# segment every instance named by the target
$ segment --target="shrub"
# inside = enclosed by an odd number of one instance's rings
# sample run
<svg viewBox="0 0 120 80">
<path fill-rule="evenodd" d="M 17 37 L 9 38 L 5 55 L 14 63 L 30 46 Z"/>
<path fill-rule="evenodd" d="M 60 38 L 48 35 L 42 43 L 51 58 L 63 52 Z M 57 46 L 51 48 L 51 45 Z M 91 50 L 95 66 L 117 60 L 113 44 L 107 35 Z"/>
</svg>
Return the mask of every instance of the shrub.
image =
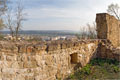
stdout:
<svg viewBox="0 0 120 80">
<path fill-rule="evenodd" d="M 82 68 L 80 72 L 84 74 L 89 75 L 91 72 L 91 66 L 92 65 L 88 64 L 86 66 Z"/>
<path fill-rule="evenodd" d="M 0 34 L 0 40 L 3 40 L 4 38 L 4 36 Z"/>
<path fill-rule="evenodd" d="M 114 73 L 115 71 L 116 73 L 120 71 L 119 67 L 114 65 L 113 66 Z"/>
<path fill-rule="evenodd" d="M 101 79 L 101 80 L 106 79 L 119 79 L 120 78 L 119 74 L 120 70 L 119 65 L 119 61 L 114 60 L 110 59 L 107 59 L 98 58 L 91 60 L 89 64 L 88 64 L 84 67 L 81 69 L 77 70 L 74 74 L 70 75 L 68 80 L 72 80 L 70 79 L 75 80 L 73 79 L 78 80 L 85 80 L 89 79 L 87 80 Z"/>
</svg>

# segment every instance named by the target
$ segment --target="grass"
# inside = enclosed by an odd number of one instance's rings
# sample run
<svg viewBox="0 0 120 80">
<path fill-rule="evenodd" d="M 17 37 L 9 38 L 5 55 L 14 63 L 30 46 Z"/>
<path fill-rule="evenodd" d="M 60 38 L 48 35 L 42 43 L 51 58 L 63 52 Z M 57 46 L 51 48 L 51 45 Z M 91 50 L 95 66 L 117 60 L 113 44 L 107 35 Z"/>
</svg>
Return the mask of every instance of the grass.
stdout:
<svg viewBox="0 0 120 80">
<path fill-rule="evenodd" d="M 75 73 L 70 75 L 67 79 L 68 80 L 97 80 L 95 79 L 100 80 L 104 80 L 108 79 L 106 80 L 113 79 L 118 79 L 116 80 L 120 79 L 120 69 L 119 62 L 115 60 L 107 59 L 96 58 L 96 59 L 91 60 L 89 64 L 88 64 L 84 67 L 82 69 L 78 69 Z"/>
</svg>

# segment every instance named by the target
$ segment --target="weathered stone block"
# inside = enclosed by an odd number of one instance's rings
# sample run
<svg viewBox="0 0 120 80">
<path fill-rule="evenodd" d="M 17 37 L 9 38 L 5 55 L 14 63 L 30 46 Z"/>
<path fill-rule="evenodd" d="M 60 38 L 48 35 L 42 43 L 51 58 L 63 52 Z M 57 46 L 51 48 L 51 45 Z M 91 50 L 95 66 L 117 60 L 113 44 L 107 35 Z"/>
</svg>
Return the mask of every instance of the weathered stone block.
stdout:
<svg viewBox="0 0 120 80">
<path fill-rule="evenodd" d="M 37 68 L 37 62 L 35 61 L 27 61 L 23 63 L 23 67 L 26 68 Z"/>
<path fill-rule="evenodd" d="M 47 44 L 47 49 L 45 50 L 50 51 L 52 51 L 56 50 L 61 49 L 61 45 L 59 44 Z"/>
<path fill-rule="evenodd" d="M 97 24 L 97 35 L 99 39 L 108 39 L 111 43 L 112 41 L 113 46 L 117 47 L 120 46 L 120 21 L 115 18 L 115 17 L 110 15 L 106 13 L 99 13 L 101 14 L 97 14 L 96 20 Z"/>
</svg>

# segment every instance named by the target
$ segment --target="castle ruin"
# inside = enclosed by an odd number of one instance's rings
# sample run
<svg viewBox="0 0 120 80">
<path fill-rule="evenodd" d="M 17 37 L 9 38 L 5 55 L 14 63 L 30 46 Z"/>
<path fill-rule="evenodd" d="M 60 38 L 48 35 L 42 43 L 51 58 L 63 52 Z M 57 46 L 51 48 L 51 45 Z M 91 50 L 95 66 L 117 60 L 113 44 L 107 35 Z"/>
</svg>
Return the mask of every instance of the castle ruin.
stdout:
<svg viewBox="0 0 120 80">
<path fill-rule="evenodd" d="M 113 46 L 117 47 L 120 46 L 120 21 L 115 18 L 115 17 L 110 15 L 106 13 L 102 13 L 95 15 L 97 16 L 96 19 L 97 27 L 97 31 L 98 39 L 106 39 L 110 41 L 113 45 Z"/>
<path fill-rule="evenodd" d="M 97 14 L 96 20 L 97 24 L 98 40 L 92 40 L 72 41 L 61 41 L 41 42 L 37 42 L 33 43 L 25 42 L 14 42 L 0 41 L 0 79 L 5 80 L 55 80 L 60 78 L 63 79 L 78 67 L 82 67 L 86 65 L 92 59 L 97 57 L 104 58 L 116 59 L 116 60 L 120 61 L 120 49 L 118 48 L 120 45 L 120 33 L 119 21 L 112 16 L 108 14 L 104 13 L 100 13 L 102 14 Z"/>
</svg>

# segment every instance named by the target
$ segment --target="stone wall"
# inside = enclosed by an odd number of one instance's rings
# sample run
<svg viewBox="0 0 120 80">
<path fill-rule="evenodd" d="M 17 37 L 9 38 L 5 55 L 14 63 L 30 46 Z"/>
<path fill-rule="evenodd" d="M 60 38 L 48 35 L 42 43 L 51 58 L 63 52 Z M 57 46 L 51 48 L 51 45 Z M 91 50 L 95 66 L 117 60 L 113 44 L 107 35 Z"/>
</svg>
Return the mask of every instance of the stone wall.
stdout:
<svg viewBox="0 0 120 80">
<path fill-rule="evenodd" d="M 97 30 L 98 38 L 101 39 L 107 39 L 111 41 L 109 42 L 111 42 L 113 46 L 117 47 L 120 46 L 120 21 L 115 18 L 115 17 L 110 15 L 106 13 L 101 13 L 96 15 L 97 17 L 96 16 Z"/>
<path fill-rule="evenodd" d="M 0 41 L 0 80 L 55 80 L 60 78 L 63 79 L 68 75 L 78 68 L 78 67 L 82 67 L 86 65 L 92 59 L 97 57 L 104 58 L 116 59 L 116 60 L 120 61 L 120 55 L 119 40 L 120 36 L 119 31 L 120 31 L 118 27 L 119 27 L 119 21 L 112 16 L 109 15 L 104 13 L 105 14 L 97 14 L 96 23 L 97 21 L 98 40 L 92 40 L 72 41 L 60 41 L 40 42 L 30 42 L 32 43 L 26 42 L 16 42 L 4 41 Z"/>
<path fill-rule="evenodd" d="M 117 51 L 118 50 L 114 50 L 114 48 L 110 46 L 110 42 L 107 40 L 86 40 L 84 41 L 63 41 L 45 42 L 35 42 L 31 43 L 25 42 L 10 42 L 0 41 L 0 79 L 3 80 L 55 80 L 60 78 L 63 79 L 68 75 L 78 68 L 78 67 L 82 67 L 86 65 L 92 59 L 98 57 L 107 58 L 116 59 L 120 61 L 119 55 L 120 53 L 115 51 Z"/>
<path fill-rule="evenodd" d="M 100 13 L 96 15 L 97 31 L 98 40 L 99 39 L 105 39 L 99 43 L 97 53 L 97 57 L 104 58 L 116 59 L 116 60 L 120 61 L 120 21 L 115 18 L 115 17 L 110 15 L 106 13 Z"/>
<path fill-rule="evenodd" d="M 120 61 L 120 48 L 119 47 L 117 48 L 114 47 L 109 40 L 103 40 L 98 44 L 97 57 L 102 58 L 112 59 L 116 59 L 116 60 Z"/>
<path fill-rule="evenodd" d="M 70 74 L 72 71 L 78 67 L 81 67 L 86 65 L 90 60 L 93 56 L 95 57 L 97 46 L 99 42 L 98 40 L 92 40 L 90 41 L 74 41 L 76 42 L 68 41 L 64 41 L 41 43 L 26 43 L 0 42 L 0 79 L 5 80 L 55 80 L 58 78 L 65 78 L 65 76 Z"/>
</svg>

